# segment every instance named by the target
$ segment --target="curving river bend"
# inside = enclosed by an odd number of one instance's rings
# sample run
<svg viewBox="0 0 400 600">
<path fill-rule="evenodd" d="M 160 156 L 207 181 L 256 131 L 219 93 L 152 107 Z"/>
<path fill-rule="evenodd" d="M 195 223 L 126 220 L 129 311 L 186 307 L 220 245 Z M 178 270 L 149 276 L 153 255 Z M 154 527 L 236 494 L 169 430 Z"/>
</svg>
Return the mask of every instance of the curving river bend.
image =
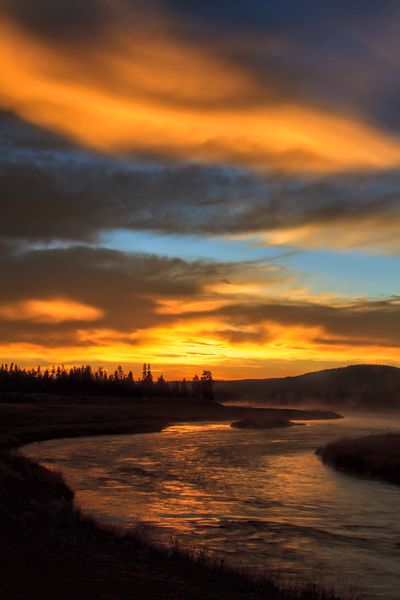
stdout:
<svg viewBox="0 0 400 600">
<path fill-rule="evenodd" d="M 400 429 L 399 417 L 375 417 L 349 417 L 343 420 L 308 422 L 306 426 L 271 430 L 241 430 L 230 428 L 229 424 L 187 424 L 170 427 L 160 433 L 68 439 L 36 443 L 25 447 L 25 454 L 47 466 L 62 470 L 67 482 L 76 491 L 76 501 L 83 509 L 108 522 L 130 526 L 140 523 L 148 526 L 153 537 L 178 541 L 184 545 L 202 548 L 236 564 L 240 563 L 260 572 L 284 572 L 286 578 L 316 580 L 347 593 L 358 590 L 364 598 L 400 599 L 400 486 L 359 478 L 335 471 L 323 465 L 314 453 L 316 447 L 339 437 Z"/>
</svg>

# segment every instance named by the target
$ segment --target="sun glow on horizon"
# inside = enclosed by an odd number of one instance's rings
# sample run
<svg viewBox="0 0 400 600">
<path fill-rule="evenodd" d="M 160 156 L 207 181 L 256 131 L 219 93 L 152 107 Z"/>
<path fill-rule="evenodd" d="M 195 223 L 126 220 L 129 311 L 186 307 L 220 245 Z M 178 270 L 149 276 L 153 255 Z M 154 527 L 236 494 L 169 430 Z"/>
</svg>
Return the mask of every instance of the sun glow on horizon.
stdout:
<svg viewBox="0 0 400 600">
<path fill-rule="evenodd" d="M 86 330 L 80 340 L 85 342 L 83 347 L 79 344 L 68 346 L 18 343 L 0 345 L 0 356 L 9 356 L 23 366 L 49 366 L 63 364 L 70 366 L 85 364 L 96 366 L 106 366 L 111 370 L 122 364 L 127 371 L 134 366 L 135 376 L 139 376 L 143 361 L 152 363 L 155 373 L 162 373 L 169 379 L 191 376 L 204 368 L 210 368 L 217 379 L 245 378 L 247 372 L 249 376 L 268 377 L 293 375 L 341 364 L 364 364 L 371 361 L 371 355 L 376 363 L 400 365 L 396 343 L 383 347 L 378 343 L 353 340 L 350 347 L 346 336 L 327 337 L 321 328 L 279 326 L 273 323 L 239 330 L 221 330 L 221 322 L 204 320 L 167 327 L 155 327 L 149 331 L 137 332 L 130 336 L 130 343 L 126 339 L 128 335 L 117 335 L 111 330 Z"/>
</svg>

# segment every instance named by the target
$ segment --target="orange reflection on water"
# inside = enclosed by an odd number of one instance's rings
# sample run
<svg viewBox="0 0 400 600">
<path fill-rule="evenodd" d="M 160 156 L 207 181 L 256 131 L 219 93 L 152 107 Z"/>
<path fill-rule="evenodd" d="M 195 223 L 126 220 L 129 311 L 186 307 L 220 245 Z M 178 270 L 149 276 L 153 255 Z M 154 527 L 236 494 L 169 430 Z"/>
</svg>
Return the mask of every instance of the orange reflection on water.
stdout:
<svg viewBox="0 0 400 600">
<path fill-rule="evenodd" d="M 239 562 L 262 573 L 264 569 L 291 572 L 295 581 L 300 577 L 315 581 L 322 569 L 325 581 L 343 588 L 349 583 L 360 580 L 368 594 L 381 580 L 384 599 L 397 600 L 400 581 L 398 555 L 395 550 L 400 534 L 398 515 L 400 492 L 397 486 L 344 475 L 324 466 L 314 454 L 315 448 L 328 441 L 342 436 L 378 431 L 393 425 L 393 418 L 369 419 L 352 418 L 335 421 L 310 422 L 304 427 L 270 430 L 235 430 L 225 424 L 183 424 L 174 426 L 161 433 L 136 436 L 116 436 L 47 442 L 32 445 L 28 451 L 31 457 L 61 468 L 69 483 L 76 491 L 76 499 L 85 509 L 110 522 L 144 528 L 154 538 L 169 542 L 176 537 L 183 546 L 202 548 L 235 563 Z M 368 502 L 360 502 L 360 498 L 368 498 Z"/>
</svg>

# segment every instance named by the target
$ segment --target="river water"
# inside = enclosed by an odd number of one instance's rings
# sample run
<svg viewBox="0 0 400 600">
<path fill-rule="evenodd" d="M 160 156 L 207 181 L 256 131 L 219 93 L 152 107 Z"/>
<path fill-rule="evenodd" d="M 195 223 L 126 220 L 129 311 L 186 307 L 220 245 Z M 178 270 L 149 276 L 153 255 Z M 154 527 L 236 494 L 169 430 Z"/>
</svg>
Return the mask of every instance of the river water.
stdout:
<svg viewBox="0 0 400 600">
<path fill-rule="evenodd" d="M 141 525 L 156 539 L 176 540 L 182 545 L 206 550 L 226 560 L 263 573 L 278 573 L 288 580 L 312 580 L 349 594 L 357 590 L 367 599 L 400 600 L 400 486 L 361 478 L 336 471 L 322 464 L 314 452 L 322 444 L 340 437 L 400 429 L 399 417 L 348 417 L 341 420 L 308 422 L 305 426 L 268 430 L 240 430 L 231 428 L 228 424 L 185 424 L 169 427 L 161 433 L 69 439 L 37 443 L 25 447 L 25 454 L 47 466 L 61 470 L 68 483 L 76 492 L 76 502 L 86 511 L 108 522 L 128 526 Z"/>
</svg>

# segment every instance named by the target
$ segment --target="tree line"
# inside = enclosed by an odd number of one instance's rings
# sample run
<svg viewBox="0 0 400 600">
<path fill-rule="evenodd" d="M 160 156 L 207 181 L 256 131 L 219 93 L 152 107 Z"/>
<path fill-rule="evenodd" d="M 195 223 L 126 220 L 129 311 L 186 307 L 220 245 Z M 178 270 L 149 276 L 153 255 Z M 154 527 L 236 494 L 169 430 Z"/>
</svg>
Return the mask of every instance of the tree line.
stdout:
<svg viewBox="0 0 400 600">
<path fill-rule="evenodd" d="M 135 380 L 132 371 L 126 373 L 120 365 L 110 374 L 102 367 L 93 368 L 89 365 L 66 369 L 63 365 L 42 370 L 40 366 L 29 369 L 21 368 L 15 363 L 0 365 L 0 392 L 47 393 L 71 395 L 75 394 L 120 396 L 131 397 L 163 397 L 192 398 L 197 400 L 214 401 L 214 382 L 211 371 L 205 369 L 201 376 L 195 375 L 190 383 L 185 378 L 181 381 L 169 382 L 161 375 L 155 380 L 152 373 L 150 364 L 144 362 L 141 377 Z"/>
</svg>

